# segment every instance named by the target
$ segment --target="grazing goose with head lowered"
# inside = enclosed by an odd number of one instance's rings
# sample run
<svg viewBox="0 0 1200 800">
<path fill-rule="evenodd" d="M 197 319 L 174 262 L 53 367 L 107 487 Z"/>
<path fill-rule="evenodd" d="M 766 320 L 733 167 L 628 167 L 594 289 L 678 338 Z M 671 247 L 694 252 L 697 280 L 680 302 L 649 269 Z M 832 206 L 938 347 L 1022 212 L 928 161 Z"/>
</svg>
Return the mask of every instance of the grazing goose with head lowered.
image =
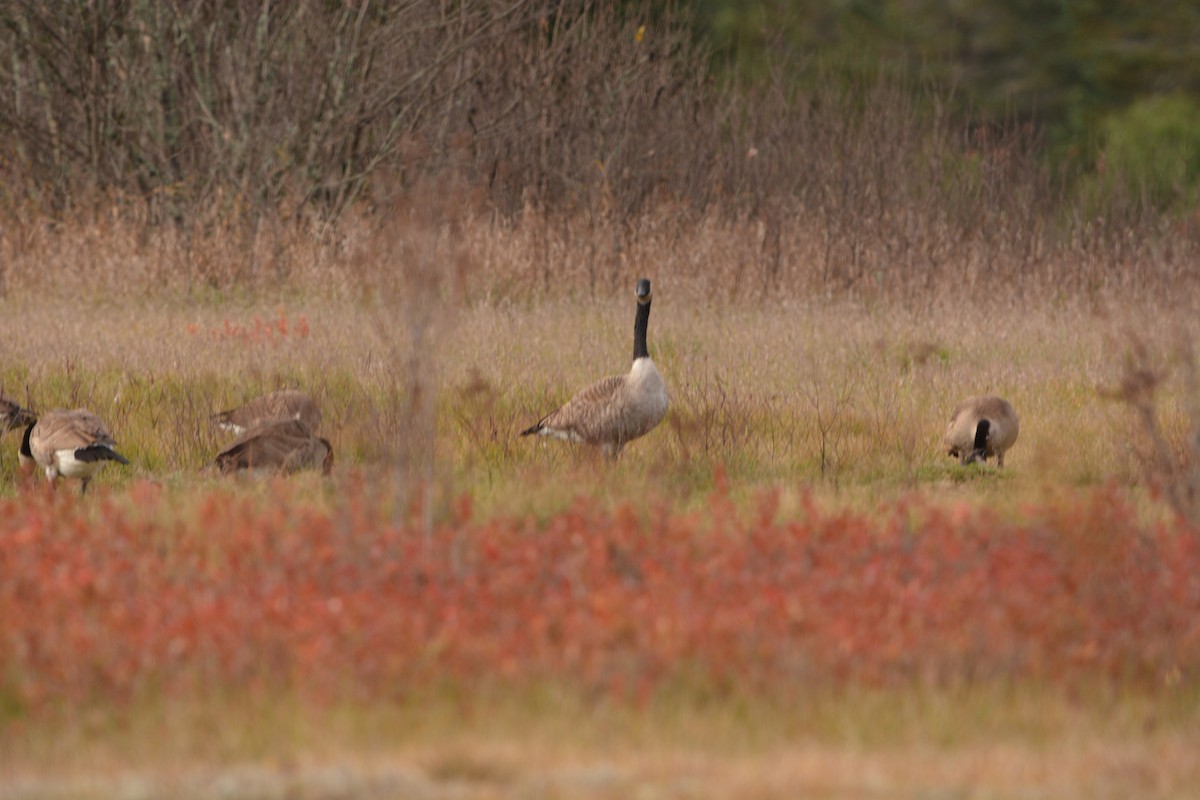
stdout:
<svg viewBox="0 0 1200 800">
<path fill-rule="evenodd" d="M 325 475 L 330 474 L 333 462 L 333 451 L 329 441 L 314 435 L 309 427 L 301 420 L 285 419 L 263 425 L 244 434 L 217 454 L 215 461 L 217 467 L 223 474 L 247 469 L 257 474 L 274 473 L 288 474 L 302 470 L 320 468 Z"/>
<path fill-rule="evenodd" d="M 0 395 L 0 434 L 19 428 L 25 427 L 36 421 L 35 415 L 30 411 L 22 407 L 12 400 Z"/>
<path fill-rule="evenodd" d="M 82 482 L 81 494 L 85 494 L 90 480 L 109 460 L 128 465 L 128 460 L 114 449 L 115 441 L 102 420 L 88 410 L 52 410 L 29 424 L 25 431 L 19 453 L 20 465 L 27 469 L 35 465 L 42 467 L 53 485 L 58 477 L 79 478 Z"/>
<path fill-rule="evenodd" d="M 669 401 L 664 381 L 648 353 L 647 342 L 648 324 L 652 298 L 650 281 L 642 278 L 636 286 L 637 310 L 635 319 L 633 363 L 627 374 L 608 377 L 581 390 L 566 404 L 520 434 L 525 436 L 534 434 L 600 446 L 614 460 L 627 443 L 648 433 L 662 420 L 668 409 Z"/>
<path fill-rule="evenodd" d="M 224 411 L 214 415 L 213 419 L 219 427 L 240 436 L 248 431 L 270 422 L 285 420 L 300 420 L 312 431 L 318 430 L 322 419 L 320 409 L 308 394 L 295 390 L 280 390 L 252 399 L 240 407 Z"/>
<path fill-rule="evenodd" d="M 1012 405 L 1002 398 L 993 396 L 976 396 L 965 399 L 954 411 L 943 440 L 950 456 L 958 457 L 963 465 L 981 461 L 995 455 L 998 466 L 1003 467 L 1005 452 L 1016 442 L 1019 432 L 1018 417 Z"/>
</svg>

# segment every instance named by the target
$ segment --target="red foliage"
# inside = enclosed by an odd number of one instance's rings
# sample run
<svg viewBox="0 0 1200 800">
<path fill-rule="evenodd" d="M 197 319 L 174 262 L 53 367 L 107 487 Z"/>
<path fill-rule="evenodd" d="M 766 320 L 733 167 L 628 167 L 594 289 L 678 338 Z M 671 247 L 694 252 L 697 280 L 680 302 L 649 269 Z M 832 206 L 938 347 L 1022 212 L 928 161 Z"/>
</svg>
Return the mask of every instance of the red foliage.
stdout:
<svg viewBox="0 0 1200 800">
<path fill-rule="evenodd" d="M 1188 528 L 1141 525 L 1114 492 L 1028 512 L 1020 522 L 980 510 L 908 500 L 869 515 L 807 508 L 799 520 L 777 522 L 775 495 L 747 514 L 715 495 L 706 514 L 607 512 L 583 504 L 544 523 L 511 519 L 475 520 L 466 499 L 456 506 L 456 518 L 428 535 L 395 527 L 354 497 L 330 513 L 310 509 L 281 482 L 266 505 L 216 490 L 186 517 L 171 511 L 155 488 L 135 485 L 129 498 L 98 500 L 34 493 L 0 502 L 0 692 L 25 706 L 133 696 L 146 689 L 185 690 L 247 683 L 286 687 L 315 698 L 409 692 L 439 680 L 566 681 L 583 689 L 639 698 L 680 674 L 764 692 L 805 684 L 987 681 L 996 679 L 1161 681 L 1200 668 L 1200 539 Z"/>
<path fill-rule="evenodd" d="M 235 323 L 226 318 L 222 326 L 203 331 L 199 325 L 191 323 L 184 328 L 190 336 L 206 335 L 209 339 L 219 342 L 234 342 L 244 345 L 265 345 L 278 346 L 290 340 L 303 340 L 309 336 L 310 330 L 306 316 L 302 315 L 291 321 L 281 308 L 275 319 L 266 319 L 256 316 L 249 323 Z"/>
</svg>

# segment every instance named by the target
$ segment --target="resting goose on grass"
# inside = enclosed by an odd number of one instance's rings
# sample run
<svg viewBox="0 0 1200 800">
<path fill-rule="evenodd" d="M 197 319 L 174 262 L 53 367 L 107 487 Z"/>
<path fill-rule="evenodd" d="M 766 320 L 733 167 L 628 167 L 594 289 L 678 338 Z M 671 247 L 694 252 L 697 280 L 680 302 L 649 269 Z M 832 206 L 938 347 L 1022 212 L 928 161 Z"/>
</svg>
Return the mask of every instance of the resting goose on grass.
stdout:
<svg viewBox="0 0 1200 800">
<path fill-rule="evenodd" d="M 333 462 L 333 451 L 329 441 L 314 435 L 309 427 L 301 420 L 287 419 L 267 424 L 247 432 L 217 454 L 215 461 L 217 467 L 224 474 L 246 469 L 256 474 L 288 474 L 302 470 L 320 468 L 325 475 L 330 474 Z"/>
<path fill-rule="evenodd" d="M 948 451 L 948 455 L 960 458 L 960 463 L 964 465 L 996 456 L 998 466 L 1003 467 L 1005 452 L 1016 442 L 1019 432 L 1018 417 L 1012 405 L 1004 399 L 993 396 L 976 396 L 965 399 L 954 411 L 942 442 Z"/>
<path fill-rule="evenodd" d="M 109 460 L 128 465 L 128 460 L 114 449 L 115 441 L 105 425 L 96 415 L 83 409 L 50 411 L 26 427 L 19 453 L 19 460 L 23 469 L 31 469 L 34 465 L 42 467 L 53 486 L 58 477 L 82 479 L 81 494 L 85 494 L 91 479 Z"/>
<path fill-rule="evenodd" d="M 566 404 L 520 434 L 525 436 L 534 434 L 598 446 L 614 460 L 627 443 L 644 435 L 658 425 L 668 410 L 669 401 L 664 381 L 648 353 L 647 335 L 652 296 L 650 280 L 641 278 L 636 287 L 637 307 L 634 331 L 634 346 L 632 367 L 627 374 L 608 377 L 583 389 Z"/>
<path fill-rule="evenodd" d="M 220 428 L 239 436 L 266 423 L 284 420 L 300 420 L 312 431 L 318 431 L 322 419 L 320 409 L 311 397 L 303 392 L 295 390 L 280 390 L 252 399 L 240 407 L 224 411 L 214 415 L 213 420 Z"/>
</svg>

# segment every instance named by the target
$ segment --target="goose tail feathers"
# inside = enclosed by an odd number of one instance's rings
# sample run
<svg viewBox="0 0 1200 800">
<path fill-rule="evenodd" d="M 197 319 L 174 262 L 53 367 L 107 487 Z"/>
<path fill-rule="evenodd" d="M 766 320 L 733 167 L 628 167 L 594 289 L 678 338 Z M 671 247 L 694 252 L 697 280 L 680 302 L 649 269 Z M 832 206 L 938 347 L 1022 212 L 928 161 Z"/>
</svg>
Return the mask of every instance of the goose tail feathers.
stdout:
<svg viewBox="0 0 1200 800">
<path fill-rule="evenodd" d="M 94 462 L 110 460 L 126 465 L 130 463 L 127 459 L 108 445 L 96 444 L 84 448 L 80 448 L 75 451 L 75 459 L 82 462 Z"/>
</svg>

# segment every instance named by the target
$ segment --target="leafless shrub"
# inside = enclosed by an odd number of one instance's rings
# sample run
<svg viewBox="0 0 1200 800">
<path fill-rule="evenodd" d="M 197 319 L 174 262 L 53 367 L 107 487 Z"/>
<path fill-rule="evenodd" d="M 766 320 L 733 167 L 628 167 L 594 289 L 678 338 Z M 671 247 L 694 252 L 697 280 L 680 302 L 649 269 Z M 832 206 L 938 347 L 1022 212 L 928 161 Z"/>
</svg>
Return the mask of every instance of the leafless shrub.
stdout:
<svg viewBox="0 0 1200 800">
<path fill-rule="evenodd" d="M 643 205 L 670 174 L 701 185 L 704 170 L 687 169 L 688 149 L 654 148 L 656 138 L 704 118 L 704 59 L 670 10 L 640 11 L 606 3 L 527 0 L 446 4 L 332 4 L 306 0 L 285 4 L 92 3 L 69 12 L 29 0 L 0 5 L 0 130 L 12 142 L 3 154 L 6 166 L 60 209 L 75 209 L 88 192 L 117 190 L 141 199 L 156 219 L 170 219 L 193 231 L 192 209 L 212 205 L 245 220 L 252 238 L 260 216 L 311 208 L 337 213 L 357 201 L 441 172 L 458 173 L 487 188 L 499 209 L 519 211 L 529 188 L 544 208 L 605 192 L 625 211 Z"/>
<path fill-rule="evenodd" d="M 447 400 L 446 413 L 453 421 L 465 443 L 465 465 L 472 468 L 482 465 L 490 469 L 512 459 L 514 439 L 510 432 L 521 425 L 512 407 L 501 402 L 501 393 L 493 383 L 486 378 L 477 366 L 471 368 L 467 380 L 454 387 Z"/>
<path fill-rule="evenodd" d="M 1169 360 L 1156 355 L 1143 339 L 1131 334 L 1121 373 L 1116 385 L 1101 390 L 1102 395 L 1126 403 L 1133 413 L 1144 440 L 1134 445 L 1137 458 L 1150 485 L 1160 492 L 1172 509 L 1180 516 L 1194 523 L 1200 523 L 1200 365 L 1190 339 L 1182 337 Z M 1159 399 L 1173 369 L 1180 375 L 1188 428 L 1179 435 L 1174 435 L 1164 427 L 1159 414 Z"/>
<path fill-rule="evenodd" d="M 669 4 L 473 0 L 451 4 L 333 4 L 307 0 L 284 4 L 89 3 L 70 12 L 31 0 L 0 3 L 0 292 L 10 292 L 46 269 L 46 249 L 62 253 L 55 268 L 105 278 L 108 285 L 260 288 L 321 280 L 359 284 L 343 267 L 356 239 L 376 237 L 397 205 L 420 203 L 430 182 L 459 186 L 461 211 L 517 254 L 480 269 L 488 293 L 527 294 L 565 285 L 595 293 L 616 289 L 641 262 L 720 297 L 811 296 L 884 299 L 924 310 L 966 297 L 1177 293 L 1196 282 L 1193 266 L 1200 254 L 1200 218 L 1159 217 L 1115 194 L 1107 207 L 1077 203 L 1046 169 L 1037 130 L 1022 124 L 976 125 L 954 119 L 946 91 L 882 75 L 856 85 L 821 76 L 812 65 L 779 63 L 775 79 L 757 86 L 711 80 L 708 57 L 688 28 L 687 12 Z M 432 236 L 445 221 L 429 218 Z"/>
<path fill-rule="evenodd" d="M 374 234 L 349 254 L 362 288 L 375 298 L 366 312 L 374 315 L 375 344 L 384 356 L 381 378 L 386 404 L 379 411 L 380 434 L 391 446 L 398 490 L 398 514 L 416 512 L 428 532 L 432 527 L 434 494 L 438 477 L 436 453 L 437 405 L 442 382 L 439 368 L 443 337 L 453 326 L 462 301 L 463 287 L 473 266 L 471 255 L 463 248 L 453 210 L 462 207 L 456 187 L 428 185 L 415 203 L 399 203 L 389 211 L 389 224 L 372 228 Z M 447 222 L 443 225 L 432 225 L 431 218 Z"/>
<path fill-rule="evenodd" d="M 696 459 L 706 463 L 729 463 L 745 450 L 753 436 L 755 408 L 719 375 L 706 370 L 692 379 L 681 380 L 673 388 L 673 408 L 668 420 L 685 462 Z"/>
<path fill-rule="evenodd" d="M 832 478 L 836 483 L 842 467 L 843 446 L 848 434 L 847 418 L 857 391 L 859 376 L 855 370 L 823 370 L 814 357 L 799 384 L 798 389 L 807 406 L 816 426 L 816 441 L 821 479 Z"/>
</svg>

